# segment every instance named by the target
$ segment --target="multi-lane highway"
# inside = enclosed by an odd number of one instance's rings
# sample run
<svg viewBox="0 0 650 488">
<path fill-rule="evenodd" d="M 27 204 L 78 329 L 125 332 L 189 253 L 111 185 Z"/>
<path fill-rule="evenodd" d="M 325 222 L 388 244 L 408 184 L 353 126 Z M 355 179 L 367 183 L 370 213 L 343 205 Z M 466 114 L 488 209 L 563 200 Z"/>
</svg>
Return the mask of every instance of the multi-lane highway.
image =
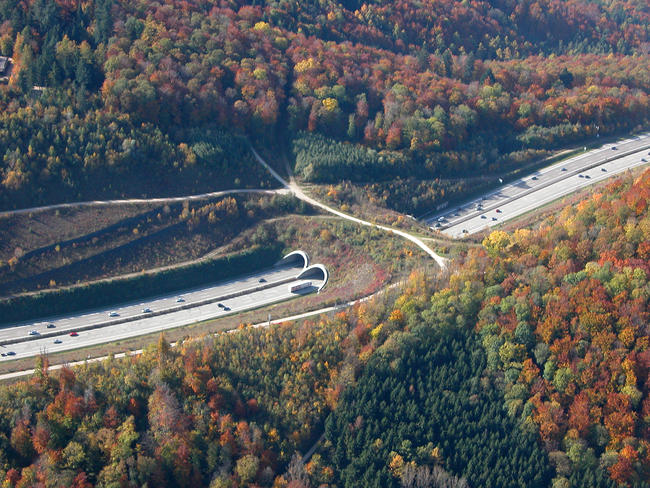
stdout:
<svg viewBox="0 0 650 488">
<path fill-rule="evenodd" d="M 32 322 L 11 325 L 0 329 L 0 361 L 4 361 L 36 355 L 42 352 L 56 352 L 99 344 L 173 328 L 256 308 L 315 291 L 323 284 L 323 280 L 310 278 L 311 286 L 294 292 L 289 291 L 290 286 L 307 281 L 296 277 L 303 271 L 303 266 L 281 266 L 212 286 L 207 286 L 185 291 L 179 294 L 161 296 L 152 299 L 67 317 L 54 317 Z"/>
<path fill-rule="evenodd" d="M 447 235 L 456 238 L 473 234 L 502 223 L 589 185 L 635 167 L 647 164 L 650 159 L 650 132 L 640 136 L 606 145 L 596 150 L 587 152 L 530 174 L 462 205 L 437 214 L 426 221 L 429 225 Z"/>
</svg>

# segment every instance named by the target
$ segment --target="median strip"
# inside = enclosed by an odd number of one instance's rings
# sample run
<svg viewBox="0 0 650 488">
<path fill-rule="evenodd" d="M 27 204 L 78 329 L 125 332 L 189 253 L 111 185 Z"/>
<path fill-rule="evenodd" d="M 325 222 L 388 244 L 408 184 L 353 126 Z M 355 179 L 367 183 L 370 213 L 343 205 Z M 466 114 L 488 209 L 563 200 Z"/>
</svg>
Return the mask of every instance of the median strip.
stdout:
<svg viewBox="0 0 650 488">
<path fill-rule="evenodd" d="M 149 313 L 143 313 L 133 316 L 110 320 L 95 324 L 91 324 L 74 328 L 49 332 L 37 335 L 31 335 L 24 337 L 0 340 L 0 346 L 2 346 L 46 338 L 68 335 L 72 332 L 79 332 L 112 326 L 139 320 L 146 318 L 155 317 L 202 306 L 221 301 L 256 292 L 286 284 L 294 281 L 304 268 L 296 268 L 297 271 L 296 276 L 262 284 L 253 287 L 219 296 L 202 300 L 197 302 L 187 303 L 180 305 Z"/>
<path fill-rule="evenodd" d="M 568 172 L 550 181 L 528 189 L 507 199 L 488 206 L 480 211 L 473 212 L 452 222 L 447 226 L 440 229 L 442 231 L 463 223 L 473 218 L 477 215 L 493 210 L 537 191 L 548 187 L 558 182 L 579 174 L 601 165 L 645 150 L 650 148 L 650 142 L 642 147 L 618 153 L 613 157 L 607 157 L 603 160 L 600 160 L 584 167 Z M 512 185 L 518 181 L 523 181 L 523 178 L 508 184 Z M 499 192 L 498 189 L 493 193 Z"/>
</svg>

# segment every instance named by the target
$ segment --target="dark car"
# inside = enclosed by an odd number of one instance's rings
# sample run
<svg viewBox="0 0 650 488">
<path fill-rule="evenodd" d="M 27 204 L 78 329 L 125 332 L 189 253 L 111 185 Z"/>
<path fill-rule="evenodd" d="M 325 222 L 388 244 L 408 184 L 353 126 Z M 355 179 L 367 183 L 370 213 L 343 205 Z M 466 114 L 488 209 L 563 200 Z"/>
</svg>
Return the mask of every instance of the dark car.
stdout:
<svg viewBox="0 0 650 488">
<path fill-rule="evenodd" d="M 496 209 L 496 213 L 501 213 L 503 212 L 499 209 Z"/>
<path fill-rule="evenodd" d="M 55 328 L 56 327 L 55 324 L 51 323 L 49 323 L 46 327 L 49 329 Z"/>
<path fill-rule="evenodd" d="M 265 283 L 267 280 L 265 278 L 261 278 L 257 281 L 260 283 Z"/>
</svg>

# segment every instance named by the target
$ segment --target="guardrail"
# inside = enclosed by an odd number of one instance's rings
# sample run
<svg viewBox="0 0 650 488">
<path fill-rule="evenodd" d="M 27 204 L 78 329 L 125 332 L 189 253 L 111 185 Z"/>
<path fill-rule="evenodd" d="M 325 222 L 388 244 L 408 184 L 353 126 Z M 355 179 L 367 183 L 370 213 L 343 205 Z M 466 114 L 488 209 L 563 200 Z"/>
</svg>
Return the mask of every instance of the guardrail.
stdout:
<svg viewBox="0 0 650 488">
<path fill-rule="evenodd" d="M 72 332 L 81 332 L 130 322 L 147 318 L 154 317 L 189 309 L 229 299 L 286 284 L 296 279 L 296 277 L 290 277 L 238 291 L 216 297 L 205 299 L 197 302 L 187 303 L 161 310 L 148 313 L 141 313 L 133 316 L 115 319 L 93 324 L 61 330 L 60 330 L 22 337 L 10 339 L 0 340 L 0 346 L 2 346 L 46 338 L 68 335 Z"/>
<path fill-rule="evenodd" d="M 560 176 L 550 181 L 528 189 L 503 201 L 487 206 L 479 211 L 475 211 L 453 222 L 446 226 L 442 226 L 436 230 L 443 231 L 451 227 L 455 226 L 473 218 L 477 215 L 500 207 L 534 192 L 552 185 L 567 178 L 571 177 L 603 164 L 609 162 L 643 151 L 650 148 L 650 142 L 640 147 L 621 152 L 617 152 L 613 157 L 607 157 L 603 160 L 599 161 L 578 169 L 564 173 Z"/>
</svg>

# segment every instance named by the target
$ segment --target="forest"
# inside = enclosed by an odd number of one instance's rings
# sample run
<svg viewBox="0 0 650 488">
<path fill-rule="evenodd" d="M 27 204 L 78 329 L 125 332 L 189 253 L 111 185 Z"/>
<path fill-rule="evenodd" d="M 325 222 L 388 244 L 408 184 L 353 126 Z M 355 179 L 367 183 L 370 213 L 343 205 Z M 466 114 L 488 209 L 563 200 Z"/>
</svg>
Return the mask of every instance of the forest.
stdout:
<svg viewBox="0 0 650 488">
<path fill-rule="evenodd" d="M 448 278 L 414 272 L 399 289 L 330 316 L 260 329 L 241 326 L 238 332 L 188 340 L 171 347 L 163 337 L 139 356 L 109 360 L 55 373 L 47 371 L 44 356 L 31 379 L 0 388 L 0 476 L 6 487 L 58 486 L 270 486 L 295 488 L 349 486 L 466 486 L 647 487 L 650 470 L 649 428 L 650 394 L 649 330 L 650 169 L 636 177 L 622 177 L 573 206 L 545 219 L 536 230 L 493 231 L 479 247 L 470 247 Z M 310 460 L 300 458 L 322 433 L 324 437 Z"/>
<path fill-rule="evenodd" d="M 433 179 L 508 171 L 539 156 L 540 151 L 645 127 L 650 113 L 648 31 L 650 13 L 634 0 L 430 1 L 277 1 L 207 0 L 162 2 L 106 0 L 70 1 L 48 0 L 0 0 L 0 55 L 12 57 L 11 75 L 0 87 L 0 206 L 12 208 L 87 198 L 99 187 L 106 197 L 157 195 L 212 188 L 268 186 L 265 176 L 252 168 L 249 158 L 230 157 L 230 152 L 241 154 L 241 135 L 258 145 L 293 154 L 298 175 L 307 181 L 337 183 L 342 179 L 377 184 L 397 176 Z M 216 144 L 211 134 L 225 132 Z"/>
</svg>

